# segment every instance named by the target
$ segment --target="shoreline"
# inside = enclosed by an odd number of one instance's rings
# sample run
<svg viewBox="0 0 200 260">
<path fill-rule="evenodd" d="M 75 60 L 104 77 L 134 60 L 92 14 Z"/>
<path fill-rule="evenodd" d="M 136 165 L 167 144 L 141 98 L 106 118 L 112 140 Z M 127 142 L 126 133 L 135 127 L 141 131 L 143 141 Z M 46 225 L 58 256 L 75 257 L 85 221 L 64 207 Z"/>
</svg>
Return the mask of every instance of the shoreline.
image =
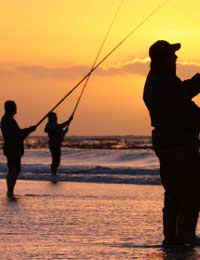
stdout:
<svg viewBox="0 0 200 260">
<path fill-rule="evenodd" d="M 57 178 L 57 182 L 72 182 L 85 183 L 116 184 L 125 184 L 146 185 L 160 185 L 160 176 L 158 175 L 153 176 L 151 175 L 135 175 L 119 173 L 100 173 L 83 173 L 79 172 L 81 173 L 63 174 L 59 174 L 58 172 Z M 49 173 L 43 173 L 39 174 L 37 173 L 33 175 L 33 173 L 27 174 L 29 173 L 21 173 L 21 174 L 18 179 L 19 180 L 36 181 L 51 181 L 51 174 Z M 0 179 L 6 179 L 6 173 L 1 173 L 0 175 Z"/>
</svg>

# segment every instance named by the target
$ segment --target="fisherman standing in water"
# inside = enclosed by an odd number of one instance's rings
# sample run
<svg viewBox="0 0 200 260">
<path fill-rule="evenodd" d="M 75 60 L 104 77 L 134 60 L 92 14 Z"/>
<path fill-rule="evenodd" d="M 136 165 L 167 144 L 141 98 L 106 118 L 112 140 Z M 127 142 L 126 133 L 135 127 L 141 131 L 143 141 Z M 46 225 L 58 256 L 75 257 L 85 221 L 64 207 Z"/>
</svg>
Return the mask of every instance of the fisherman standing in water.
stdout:
<svg viewBox="0 0 200 260">
<path fill-rule="evenodd" d="M 22 129 L 20 129 L 15 119 L 14 120 L 14 116 L 17 112 L 17 107 L 14 101 L 10 100 L 9 100 L 4 103 L 5 109 L 5 113 L 1 121 L 1 129 L 4 141 L 3 148 L 4 155 L 6 156 L 7 160 L 8 171 L 7 180 L 7 197 L 11 199 L 14 199 L 14 188 L 18 177 L 21 170 L 21 157 L 23 156 L 24 152 L 24 139 L 32 132 L 36 130 L 36 126 L 32 126 L 28 128 Z"/>
<path fill-rule="evenodd" d="M 51 154 L 52 160 L 51 167 L 52 181 L 55 182 L 57 181 L 57 170 L 60 164 L 61 156 L 61 148 L 62 142 L 66 133 L 68 132 L 69 125 L 73 118 L 73 115 L 66 121 L 60 124 L 57 123 L 57 117 L 56 113 L 52 112 L 50 112 L 48 116 L 48 121 L 45 127 L 45 132 L 48 133 L 49 141 L 48 143 Z"/>
<path fill-rule="evenodd" d="M 154 128 L 152 132 L 152 137 L 153 147 L 160 163 L 160 171 L 161 181 L 165 191 L 164 197 L 163 220 L 163 227 L 164 237 L 163 246 L 186 245 L 184 244 L 196 245 L 200 245 L 200 240 L 195 234 L 196 227 L 199 213 L 200 199 L 200 165 L 198 153 L 198 136 L 200 129 L 200 109 L 192 100 L 200 91 L 200 74 L 196 74 L 190 79 L 183 81 L 176 76 L 176 63 L 177 57 L 175 53 L 182 46 L 178 43 L 172 44 L 162 40 L 159 40 L 152 45 L 149 50 L 149 54 L 151 59 L 151 68 L 146 80 L 143 97 L 150 114 L 151 124 Z"/>
</svg>

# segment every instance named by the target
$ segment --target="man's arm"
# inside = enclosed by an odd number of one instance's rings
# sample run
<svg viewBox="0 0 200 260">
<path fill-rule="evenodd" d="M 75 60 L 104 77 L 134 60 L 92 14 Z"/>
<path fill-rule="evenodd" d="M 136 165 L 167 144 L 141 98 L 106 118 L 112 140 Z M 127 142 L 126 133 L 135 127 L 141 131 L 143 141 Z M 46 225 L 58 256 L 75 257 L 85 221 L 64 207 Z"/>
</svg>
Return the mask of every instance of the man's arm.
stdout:
<svg viewBox="0 0 200 260">
<path fill-rule="evenodd" d="M 71 115 L 69 119 L 66 121 L 60 124 L 57 125 L 61 128 L 65 128 L 63 127 L 69 126 L 69 125 L 73 119 L 73 115 Z"/>
<path fill-rule="evenodd" d="M 68 126 L 64 129 L 63 130 L 63 138 L 68 131 L 69 129 L 69 126 Z"/>
<path fill-rule="evenodd" d="M 17 123 L 14 118 L 3 117 L 3 118 L 1 122 L 1 128 L 4 139 L 14 140 L 12 141 L 14 142 L 20 139 L 21 137 L 21 132 L 19 127 Z"/>
<path fill-rule="evenodd" d="M 181 83 L 183 83 L 183 88 L 184 92 L 186 95 L 187 96 L 192 99 L 194 97 L 200 93 L 200 74 L 198 73 L 196 74 L 190 79 L 185 80 Z"/>
<path fill-rule="evenodd" d="M 49 124 L 47 123 L 44 129 L 44 132 L 47 133 L 49 132 Z"/>
<path fill-rule="evenodd" d="M 36 130 L 37 127 L 35 125 L 33 126 L 32 126 L 28 128 L 21 129 L 22 138 L 24 139 L 31 133 Z"/>
</svg>

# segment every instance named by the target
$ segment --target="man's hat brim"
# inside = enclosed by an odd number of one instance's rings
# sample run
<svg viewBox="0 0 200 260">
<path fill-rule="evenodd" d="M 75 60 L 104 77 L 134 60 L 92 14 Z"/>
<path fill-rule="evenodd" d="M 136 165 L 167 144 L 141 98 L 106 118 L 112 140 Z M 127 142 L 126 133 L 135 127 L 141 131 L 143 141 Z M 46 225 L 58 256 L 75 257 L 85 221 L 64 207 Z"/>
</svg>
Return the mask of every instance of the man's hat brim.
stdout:
<svg viewBox="0 0 200 260">
<path fill-rule="evenodd" d="M 181 48 L 181 44 L 179 43 L 174 43 L 176 44 L 171 44 L 171 48 L 174 52 L 180 49 Z"/>
</svg>

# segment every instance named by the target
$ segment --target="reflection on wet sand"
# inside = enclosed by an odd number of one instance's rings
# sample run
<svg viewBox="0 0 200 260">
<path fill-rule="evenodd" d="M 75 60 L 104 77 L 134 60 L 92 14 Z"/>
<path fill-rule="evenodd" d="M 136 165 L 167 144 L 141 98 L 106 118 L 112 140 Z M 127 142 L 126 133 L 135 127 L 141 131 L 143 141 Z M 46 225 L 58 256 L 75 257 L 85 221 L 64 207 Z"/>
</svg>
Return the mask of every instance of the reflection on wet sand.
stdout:
<svg viewBox="0 0 200 260">
<path fill-rule="evenodd" d="M 163 192 L 161 186 L 150 186 L 111 184 L 97 184 L 60 182 L 56 185 L 46 182 L 19 181 L 16 190 L 17 197 L 16 201 L 8 201 L 6 197 L 5 182 L 0 180 L 0 194 L 1 228 L 0 238 L 1 244 L 0 251 L 1 259 L 13 259 L 17 260 L 38 259 L 89 259 L 93 260 L 106 259 L 113 260 L 124 259 L 129 260 L 133 259 L 146 260 L 200 260 L 200 249 L 196 248 L 166 250 L 161 247 L 162 237 L 162 232 L 161 213 Z"/>
</svg>

